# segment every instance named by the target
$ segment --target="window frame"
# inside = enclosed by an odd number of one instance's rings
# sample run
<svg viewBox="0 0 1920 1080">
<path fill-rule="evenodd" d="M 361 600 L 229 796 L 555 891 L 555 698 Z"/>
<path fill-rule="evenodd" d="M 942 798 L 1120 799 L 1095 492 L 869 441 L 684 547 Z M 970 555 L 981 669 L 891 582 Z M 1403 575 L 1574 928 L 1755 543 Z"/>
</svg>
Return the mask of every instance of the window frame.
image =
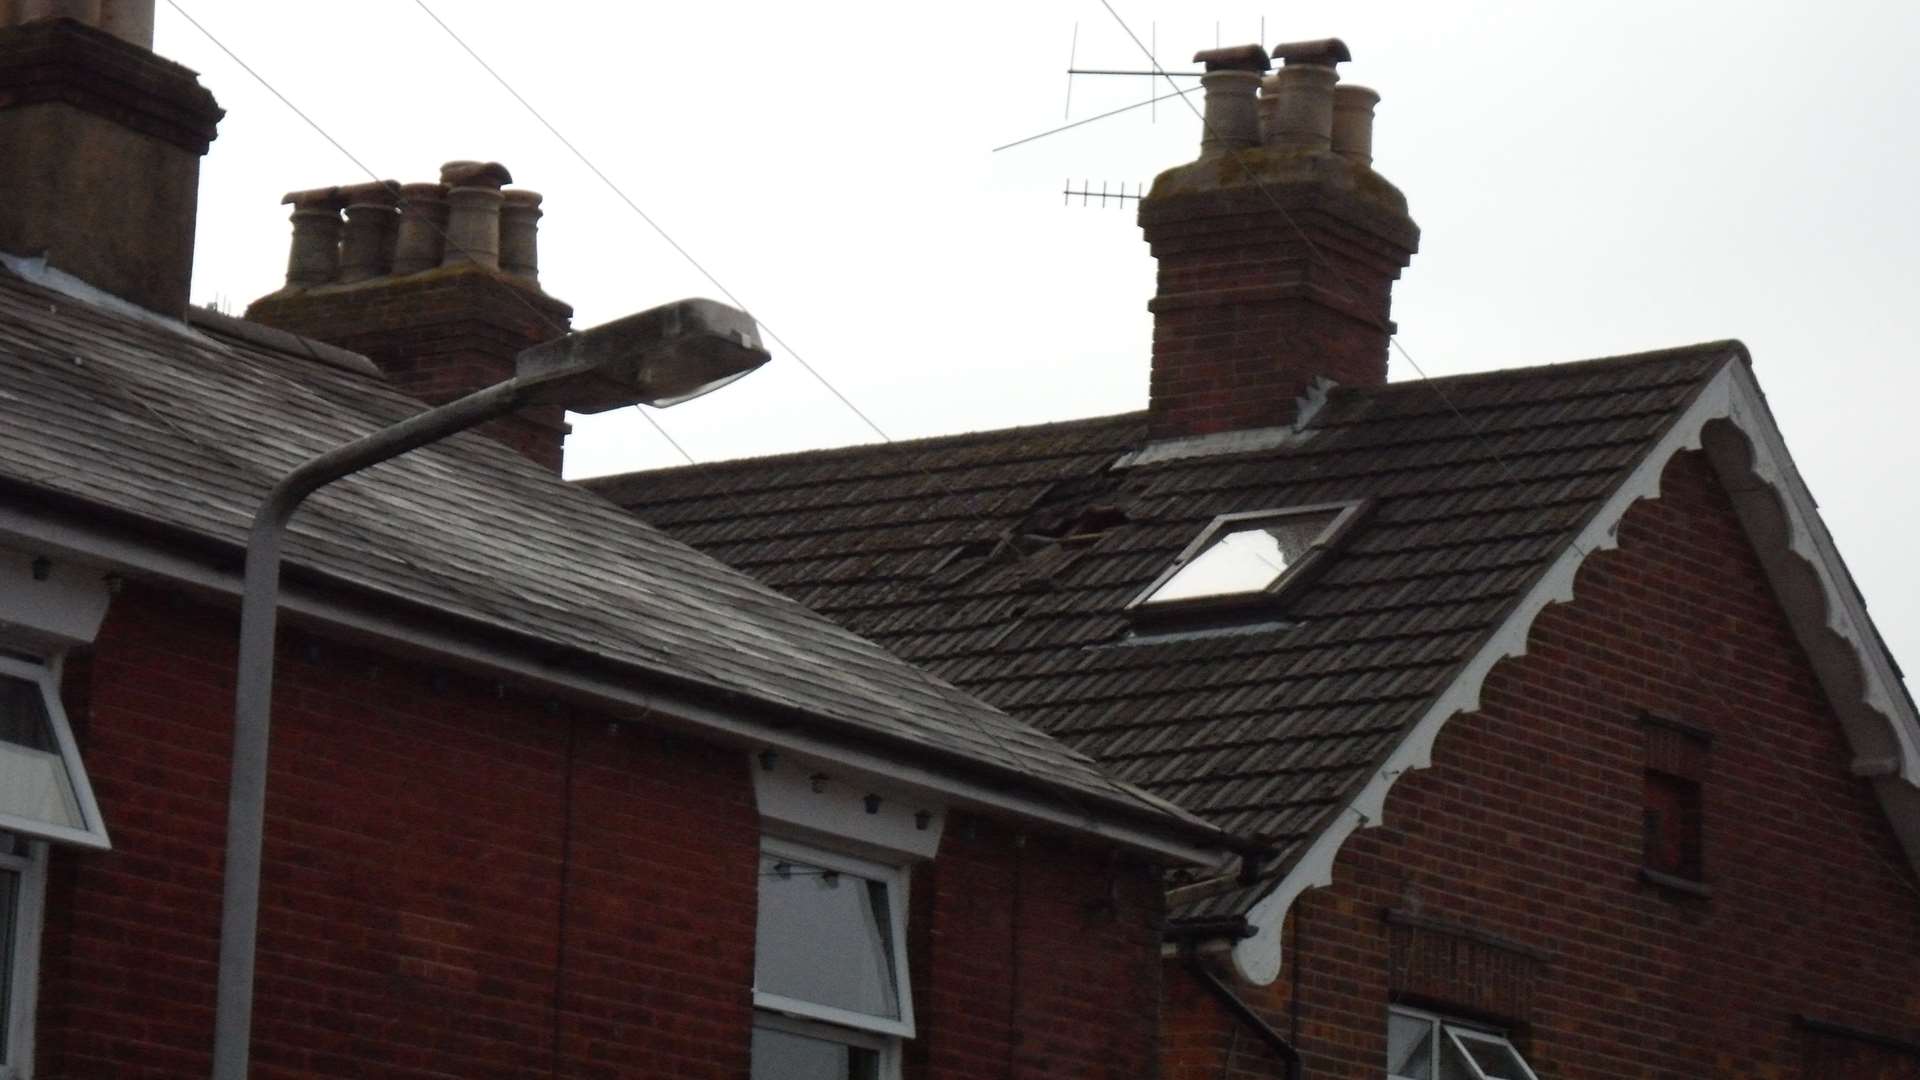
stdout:
<svg viewBox="0 0 1920 1080">
<path fill-rule="evenodd" d="M 1388 1010 L 1389 1022 L 1395 1016 L 1427 1023 L 1434 1050 L 1432 1059 L 1436 1076 L 1439 1068 L 1441 1044 L 1440 1040 L 1443 1036 L 1453 1044 L 1455 1050 L 1471 1071 L 1475 1080 L 1498 1080 L 1487 1075 L 1460 1039 L 1463 1034 L 1469 1039 L 1498 1045 L 1509 1051 L 1525 1074 L 1524 1080 L 1539 1080 L 1538 1075 L 1515 1044 L 1498 1030 L 1465 1022 L 1440 1014 L 1398 1005 L 1390 1005 Z M 1419 1080 L 1399 1073 L 1387 1072 L 1388 1080 Z"/>
<path fill-rule="evenodd" d="M 1371 506 L 1372 500 L 1363 499 L 1238 512 L 1216 515 L 1161 573 L 1126 605 L 1126 612 L 1138 622 L 1174 621 L 1194 614 L 1225 614 L 1269 608 L 1284 590 L 1312 576 L 1331 550 L 1352 530 Z M 1293 560 L 1270 582 L 1258 589 L 1157 601 L 1151 598 L 1163 587 L 1226 534 L 1269 522 L 1328 513 L 1336 514 L 1298 559 Z"/>
<path fill-rule="evenodd" d="M 894 1054 L 897 1061 L 897 1041 L 916 1035 L 907 955 L 906 924 L 909 878 L 908 867 L 877 862 L 811 844 L 765 835 L 760 846 L 760 853 L 883 883 L 888 888 L 888 929 L 899 1018 L 886 1018 L 761 990 L 756 983 L 753 989 L 753 1003 L 756 1010 L 890 1038 L 896 1043 Z"/>
<path fill-rule="evenodd" d="M 31 818 L 0 812 L 0 830 L 23 836 L 96 850 L 111 850 L 111 844 L 59 693 L 57 657 L 52 663 L 36 663 L 0 653 L 0 677 L 12 677 L 38 686 L 53 737 L 75 797 L 85 828 L 77 829 Z"/>
<path fill-rule="evenodd" d="M 767 1009 L 755 1008 L 753 1027 L 873 1051 L 878 1057 L 878 1075 L 884 1080 L 893 1080 L 901 1075 L 902 1038 L 788 1015 Z"/>
<path fill-rule="evenodd" d="M 30 1080 L 33 1070 L 34 1038 L 49 845 L 48 841 L 15 834 L 26 847 L 26 854 L 0 853 L 0 872 L 17 875 L 11 940 L 8 944 L 10 959 L 0 977 L 8 980 L 5 1038 L 0 1044 L 0 1080 Z"/>
</svg>

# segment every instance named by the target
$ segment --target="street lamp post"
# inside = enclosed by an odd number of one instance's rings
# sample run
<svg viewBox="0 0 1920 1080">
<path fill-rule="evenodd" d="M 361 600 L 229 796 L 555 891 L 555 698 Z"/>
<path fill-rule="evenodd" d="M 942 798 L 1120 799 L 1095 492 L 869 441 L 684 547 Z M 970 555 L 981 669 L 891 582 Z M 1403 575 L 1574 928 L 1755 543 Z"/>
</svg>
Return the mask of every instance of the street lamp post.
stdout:
<svg viewBox="0 0 1920 1080">
<path fill-rule="evenodd" d="M 305 498 L 333 481 L 526 406 L 557 404 L 576 412 L 597 412 L 639 403 L 665 407 L 714 390 L 754 370 L 768 359 L 750 315 L 711 300 L 691 299 L 665 305 L 529 348 L 518 355 L 513 378 L 431 409 L 308 460 L 274 484 L 255 514 L 245 565 L 219 965 L 212 1080 L 247 1080 L 281 548 L 286 525 Z"/>
</svg>

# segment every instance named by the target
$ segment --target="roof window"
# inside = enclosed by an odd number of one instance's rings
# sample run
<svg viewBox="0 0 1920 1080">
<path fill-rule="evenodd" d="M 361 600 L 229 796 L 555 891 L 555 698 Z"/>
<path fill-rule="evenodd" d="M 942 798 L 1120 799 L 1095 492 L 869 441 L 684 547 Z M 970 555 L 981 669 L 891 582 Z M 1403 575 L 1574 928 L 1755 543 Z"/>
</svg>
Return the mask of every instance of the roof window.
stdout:
<svg viewBox="0 0 1920 1080">
<path fill-rule="evenodd" d="M 1282 589 L 1304 578 L 1334 543 L 1352 527 L 1367 504 L 1351 502 L 1227 514 L 1216 517 L 1171 565 L 1129 605 L 1129 611 L 1139 620 L 1173 619 L 1184 614 L 1250 611 L 1271 607 Z"/>
</svg>

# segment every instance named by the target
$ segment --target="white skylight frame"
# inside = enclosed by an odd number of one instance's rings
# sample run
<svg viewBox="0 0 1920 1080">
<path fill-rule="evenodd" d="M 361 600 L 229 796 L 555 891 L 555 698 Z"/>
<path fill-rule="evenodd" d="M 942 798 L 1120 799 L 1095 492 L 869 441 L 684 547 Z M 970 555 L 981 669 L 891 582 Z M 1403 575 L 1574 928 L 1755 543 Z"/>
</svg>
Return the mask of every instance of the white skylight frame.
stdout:
<svg viewBox="0 0 1920 1080">
<path fill-rule="evenodd" d="M 1365 499 L 1230 513 L 1216 516 L 1181 552 L 1174 561 L 1128 604 L 1125 610 L 1138 621 L 1175 620 L 1186 614 L 1229 614 L 1270 607 L 1284 590 L 1310 576 L 1334 546 L 1354 527 L 1372 504 Z M 1334 515 L 1301 555 L 1290 562 L 1270 581 L 1257 589 L 1155 601 L 1154 596 L 1198 558 L 1226 536 L 1265 524 L 1282 522 L 1289 518 L 1318 516 L 1330 513 Z"/>
<path fill-rule="evenodd" d="M 0 830 L 58 843 L 96 850 L 111 850 L 111 843 L 61 700 L 55 670 L 50 666 L 0 655 L 0 678 L 9 678 L 32 684 L 38 688 L 53 739 L 83 826 L 77 828 L 25 816 L 0 812 Z"/>
<path fill-rule="evenodd" d="M 758 1009 L 846 1028 L 900 1038 L 913 1038 L 915 1029 L 906 940 L 906 917 L 909 875 L 905 867 L 871 861 L 811 845 L 774 837 L 763 837 L 761 854 L 798 864 L 841 873 L 854 878 L 878 882 L 887 887 L 889 935 L 898 1018 L 890 1018 L 760 990 L 757 970 L 752 1002 Z"/>
</svg>

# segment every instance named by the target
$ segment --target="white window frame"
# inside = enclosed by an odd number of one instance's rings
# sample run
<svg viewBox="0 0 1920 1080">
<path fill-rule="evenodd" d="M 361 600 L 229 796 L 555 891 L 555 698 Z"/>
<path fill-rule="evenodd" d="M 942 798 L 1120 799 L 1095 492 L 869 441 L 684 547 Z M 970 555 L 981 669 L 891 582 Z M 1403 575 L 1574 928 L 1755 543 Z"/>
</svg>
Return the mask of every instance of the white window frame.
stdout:
<svg viewBox="0 0 1920 1080">
<path fill-rule="evenodd" d="M 30 682 L 38 687 L 62 764 L 73 786 L 74 795 L 85 827 L 77 829 L 38 819 L 0 813 L 0 830 L 95 850 L 110 850 L 111 844 L 59 694 L 57 657 L 50 664 L 39 664 L 0 654 L 0 675 Z"/>
<path fill-rule="evenodd" d="M 1222 611 L 1268 603 L 1290 584 L 1306 575 L 1304 568 L 1315 564 L 1352 529 L 1362 515 L 1371 507 L 1368 499 L 1229 513 L 1215 516 L 1161 573 L 1128 603 L 1125 610 L 1136 618 L 1200 611 Z M 1262 587 L 1240 591 L 1171 599 L 1155 599 L 1156 594 L 1191 563 L 1228 534 L 1268 523 L 1325 514 L 1334 515 L 1304 552 Z"/>
<path fill-rule="evenodd" d="M 1434 1051 L 1432 1058 L 1436 1074 L 1440 1063 L 1441 1037 L 1449 1040 L 1476 1080 L 1497 1080 L 1486 1075 L 1461 1039 L 1500 1046 L 1511 1052 L 1525 1075 L 1525 1080 L 1540 1080 L 1515 1045 L 1501 1033 L 1486 1028 L 1469 1025 L 1439 1014 L 1398 1006 L 1389 1006 L 1389 1016 L 1422 1021 L 1429 1025 L 1429 1035 Z M 1388 1073 L 1389 1080 L 1418 1080 L 1398 1073 Z"/>
<path fill-rule="evenodd" d="M 841 1028 L 861 1030 L 899 1038 L 912 1038 L 915 1032 L 906 946 L 906 916 L 909 876 L 905 867 L 890 865 L 776 837 L 762 837 L 761 852 L 766 855 L 880 882 L 887 885 L 889 930 L 900 1016 L 893 1019 L 796 999 L 754 988 L 753 997 L 755 1008 L 800 1018 L 819 1021 Z"/>
<path fill-rule="evenodd" d="M 878 1059 L 878 1075 L 884 1080 L 894 1080 L 901 1075 L 902 1042 L 901 1038 L 798 1018 L 767 1010 L 755 1010 L 754 1027 L 786 1033 L 867 1050 L 876 1054 Z"/>
<path fill-rule="evenodd" d="M 0 1080 L 31 1080 L 33 1070 L 34 1036 L 49 844 L 44 841 L 23 837 L 27 854 L 0 854 L 0 872 L 17 875 L 10 966 L 0 976 L 9 980 L 8 1009 L 5 1045 L 0 1048 Z"/>
</svg>

